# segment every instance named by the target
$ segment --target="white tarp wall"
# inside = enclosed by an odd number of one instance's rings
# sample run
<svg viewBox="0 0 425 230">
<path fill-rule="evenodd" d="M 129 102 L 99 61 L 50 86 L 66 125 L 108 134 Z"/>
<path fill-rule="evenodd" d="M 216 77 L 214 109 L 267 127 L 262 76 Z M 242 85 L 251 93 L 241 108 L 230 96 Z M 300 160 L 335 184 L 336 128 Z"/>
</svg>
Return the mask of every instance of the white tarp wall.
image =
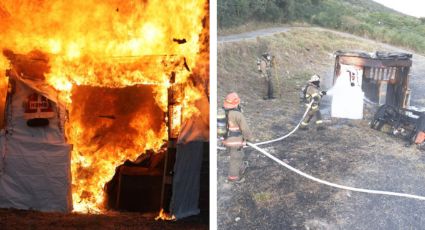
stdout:
<svg viewBox="0 0 425 230">
<path fill-rule="evenodd" d="M 0 208 L 6 208 L 29 209 L 44 211 L 53 211 L 68 212 L 72 210 L 71 182 L 70 163 L 70 154 L 71 146 L 66 143 L 63 128 L 65 117 L 65 108 L 57 103 L 57 96 L 46 90 L 42 90 L 44 84 L 21 79 L 16 79 L 15 91 L 6 109 L 7 126 L 6 130 L 2 130 L 0 136 L 1 157 L 0 160 Z M 53 111 L 57 115 L 49 119 L 49 125 L 42 127 L 31 127 L 27 126 L 24 116 L 24 109 L 23 104 L 33 92 L 38 92 L 53 101 Z"/>
<path fill-rule="evenodd" d="M 178 219 L 198 214 L 200 213 L 199 204 L 201 172 L 203 157 L 203 150 L 204 142 L 209 142 L 209 102 L 207 97 L 204 95 L 195 102 L 195 107 L 199 109 L 200 113 L 194 116 L 182 125 L 178 139 L 176 158 L 174 169 L 172 196 L 170 206 L 171 214 L 175 216 Z"/>
<path fill-rule="evenodd" d="M 364 93 L 362 90 L 362 81 L 363 71 L 360 67 L 345 65 L 341 64 L 340 75 L 336 77 L 336 81 L 333 87 L 330 91 L 330 95 L 332 95 L 331 117 L 354 119 L 363 119 L 363 103 Z"/>
</svg>

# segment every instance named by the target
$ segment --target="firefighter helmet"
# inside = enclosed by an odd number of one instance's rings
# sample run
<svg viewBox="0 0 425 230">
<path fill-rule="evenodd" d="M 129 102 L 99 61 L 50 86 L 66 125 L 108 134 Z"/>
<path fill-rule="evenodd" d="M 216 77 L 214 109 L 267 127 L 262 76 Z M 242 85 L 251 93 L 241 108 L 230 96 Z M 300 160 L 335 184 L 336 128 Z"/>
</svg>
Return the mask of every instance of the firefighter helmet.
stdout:
<svg viewBox="0 0 425 230">
<path fill-rule="evenodd" d="M 264 58 L 269 61 L 271 61 L 272 56 L 267 52 L 266 52 L 262 54 L 263 58 Z"/>
<path fill-rule="evenodd" d="M 226 97 L 223 105 L 225 109 L 232 109 L 237 108 L 240 102 L 240 99 L 237 93 L 234 92 L 229 94 Z"/>
<path fill-rule="evenodd" d="M 320 81 L 320 76 L 316 74 L 315 74 L 310 78 L 309 82 L 313 82 Z"/>
</svg>

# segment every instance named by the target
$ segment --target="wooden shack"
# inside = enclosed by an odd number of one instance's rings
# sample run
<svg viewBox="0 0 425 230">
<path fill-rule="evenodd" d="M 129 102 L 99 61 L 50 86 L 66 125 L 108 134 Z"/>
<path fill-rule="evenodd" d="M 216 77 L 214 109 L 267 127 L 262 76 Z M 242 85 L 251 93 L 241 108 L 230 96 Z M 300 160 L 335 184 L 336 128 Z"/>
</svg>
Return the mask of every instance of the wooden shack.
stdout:
<svg viewBox="0 0 425 230">
<path fill-rule="evenodd" d="M 405 108 L 409 106 L 410 89 L 409 88 L 409 74 L 412 63 L 412 54 L 395 52 L 382 52 L 378 51 L 374 53 L 370 53 L 353 51 L 337 51 L 336 54 L 333 83 L 340 77 L 347 77 L 347 83 L 352 85 L 356 84 L 360 86 L 366 98 L 375 103 L 380 105 L 387 104 L 401 108 Z M 349 68 L 356 70 L 356 74 L 346 70 Z"/>
</svg>

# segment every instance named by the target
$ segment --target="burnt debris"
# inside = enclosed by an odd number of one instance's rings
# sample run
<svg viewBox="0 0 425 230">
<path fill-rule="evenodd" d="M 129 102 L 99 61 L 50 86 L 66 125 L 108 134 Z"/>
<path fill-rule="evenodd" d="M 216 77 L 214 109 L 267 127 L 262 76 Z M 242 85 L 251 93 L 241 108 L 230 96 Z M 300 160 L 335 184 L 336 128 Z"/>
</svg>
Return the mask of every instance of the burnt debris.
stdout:
<svg viewBox="0 0 425 230">
<path fill-rule="evenodd" d="M 173 41 L 179 44 L 183 44 L 187 42 L 185 38 L 181 39 L 173 38 Z"/>
</svg>

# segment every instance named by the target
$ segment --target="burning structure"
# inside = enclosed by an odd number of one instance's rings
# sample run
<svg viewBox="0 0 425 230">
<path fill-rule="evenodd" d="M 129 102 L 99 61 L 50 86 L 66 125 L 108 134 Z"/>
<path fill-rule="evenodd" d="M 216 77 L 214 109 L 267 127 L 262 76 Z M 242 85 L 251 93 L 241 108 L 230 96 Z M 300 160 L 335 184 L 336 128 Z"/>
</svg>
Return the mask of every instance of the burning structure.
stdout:
<svg viewBox="0 0 425 230">
<path fill-rule="evenodd" d="M 412 64 L 411 58 L 412 54 L 400 53 L 376 52 L 371 54 L 363 52 L 353 52 L 337 51 L 336 54 L 334 73 L 334 86 L 335 90 L 332 105 L 332 116 L 358 119 L 363 117 L 363 96 L 375 103 L 381 105 L 387 104 L 399 108 L 406 108 L 409 104 L 410 89 L 408 88 L 410 68 Z"/>
<path fill-rule="evenodd" d="M 415 143 L 423 146 L 425 139 L 425 117 L 424 113 L 410 108 L 409 72 L 412 65 L 412 54 L 392 52 L 376 52 L 371 54 L 362 52 L 349 52 L 337 51 L 336 55 L 334 77 L 334 83 L 332 107 L 332 116 L 348 118 L 362 118 L 363 114 L 363 98 L 364 96 L 372 102 L 379 106 L 370 123 L 371 128 L 381 131 L 387 132 L 393 135 L 401 137 L 407 140 L 409 144 Z"/>
<path fill-rule="evenodd" d="M 188 171 L 173 164 L 177 151 L 177 162 L 180 154 L 201 155 L 204 148 L 187 148 L 195 143 L 208 141 L 209 115 L 208 100 L 209 47 L 208 2 L 201 0 L 169 1 L 165 2 L 156 0 L 123 2 L 115 0 L 103 1 L 11 1 L 7 0 L 0 3 L 0 46 L 3 51 L 0 60 L 5 117 L 1 136 L 0 207 L 57 211 L 102 212 L 107 208 L 104 189 L 106 183 L 112 179 L 118 167 L 128 160 L 142 159 L 149 152 L 154 163 L 130 175 L 151 175 L 160 181 L 157 193 L 161 195 L 161 208 L 178 210 L 180 206 L 179 187 L 174 188 L 185 172 L 199 174 L 201 161 L 194 162 L 196 170 Z M 128 175 L 128 170 L 121 169 L 116 172 Z M 192 161 L 185 161 L 185 167 L 191 168 Z M 182 213 L 195 213 L 183 208 Z M 190 182 L 184 186 L 200 186 Z M 168 208 L 170 201 L 174 206 Z M 188 179 L 194 175 L 185 175 Z"/>
</svg>

